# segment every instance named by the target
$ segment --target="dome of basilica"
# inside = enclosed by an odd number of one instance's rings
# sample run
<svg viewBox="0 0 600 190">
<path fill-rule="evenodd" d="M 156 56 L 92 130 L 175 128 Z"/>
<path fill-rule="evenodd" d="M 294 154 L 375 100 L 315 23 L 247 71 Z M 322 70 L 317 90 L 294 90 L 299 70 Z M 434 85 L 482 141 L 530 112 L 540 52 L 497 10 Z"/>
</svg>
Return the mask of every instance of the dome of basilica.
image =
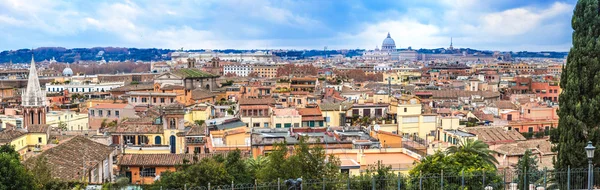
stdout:
<svg viewBox="0 0 600 190">
<path fill-rule="evenodd" d="M 70 67 L 66 67 L 63 71 L 62 74 L 63 72 L 63 76 L 73 76 L 73 72 L 71 68 Z"/>
<path fill-rule="evenodd" d="M 396 50 L 396 47 L 395 42 L 391 37 L 389 33 L 388 33 L 386 38 L 383 41 L 381 50 Z"/>
</svg>

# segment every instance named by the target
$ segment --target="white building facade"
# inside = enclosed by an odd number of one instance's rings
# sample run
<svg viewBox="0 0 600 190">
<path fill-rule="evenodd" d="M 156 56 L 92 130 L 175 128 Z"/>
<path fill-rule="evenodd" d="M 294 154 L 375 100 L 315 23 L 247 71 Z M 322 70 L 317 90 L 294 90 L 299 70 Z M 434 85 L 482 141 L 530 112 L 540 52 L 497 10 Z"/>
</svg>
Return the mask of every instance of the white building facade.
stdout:
<svg viewBox="0 0 600 190">
<path fill-rule="evenodd" d="M 253 66 L 249 64 L 234 64 L 230 65 L 225 65 L 223 68 L 223 74 L 226 75 L 231 73 L 236 75 L 237 76 L 245 77 L 253 71 Z"/>
<path fill-rule="evenodd" d="M 87 84 L 53 84 L 47 83 L 46 86 L 46 92 L 62 92 L 63 90 L 67 90 L 71 93 L 77 93 L 98 92 L 107 92 L 115 88 L 119 87 L 124 86 L 124 82 L 110 82 L 112 83 L 107 83 L 93 84 L 95 83 Z"/>
</svg>

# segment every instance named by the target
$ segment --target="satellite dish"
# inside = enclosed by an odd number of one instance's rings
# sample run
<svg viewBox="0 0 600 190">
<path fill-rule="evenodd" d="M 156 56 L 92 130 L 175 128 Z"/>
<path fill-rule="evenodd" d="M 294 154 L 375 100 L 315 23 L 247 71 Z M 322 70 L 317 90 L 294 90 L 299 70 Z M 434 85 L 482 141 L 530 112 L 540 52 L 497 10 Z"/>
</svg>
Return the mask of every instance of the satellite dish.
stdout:
<svg viewBox="0 0 600 190">
<path fill-rule="evenodd" d="M 379 131 L 380 129 L 380 125 L 376 124 L 375 126 L 374 124 L 374 129 L 375 131 Z"/>
</svg>

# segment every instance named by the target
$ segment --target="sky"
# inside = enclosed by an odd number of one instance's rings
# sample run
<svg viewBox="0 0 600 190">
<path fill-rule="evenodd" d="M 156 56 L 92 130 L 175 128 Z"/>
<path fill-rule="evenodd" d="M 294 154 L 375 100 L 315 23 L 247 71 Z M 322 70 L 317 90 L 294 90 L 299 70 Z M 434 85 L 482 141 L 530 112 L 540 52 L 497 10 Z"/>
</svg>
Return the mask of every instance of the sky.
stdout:
<svg viewBox="0 0 600 190">
<path fill-rule="evenodd" d="M 93 47 L 120 47 L 190 49 L 325 49 L 373 49 L 381 44 L 389 31 L 398 48 L 433 48 L 448 47 L 452 37 L 454 47 L 507 51 L 568 51 L 571 46 L 571 19 L 576 1 L 534 0 L 306 0 L 181 0 L 121 0 L 82 1 L 72 0 L 0 0 L 0 50 L 9 50 L 42 47 L 86 48 Z"/>
</svg>

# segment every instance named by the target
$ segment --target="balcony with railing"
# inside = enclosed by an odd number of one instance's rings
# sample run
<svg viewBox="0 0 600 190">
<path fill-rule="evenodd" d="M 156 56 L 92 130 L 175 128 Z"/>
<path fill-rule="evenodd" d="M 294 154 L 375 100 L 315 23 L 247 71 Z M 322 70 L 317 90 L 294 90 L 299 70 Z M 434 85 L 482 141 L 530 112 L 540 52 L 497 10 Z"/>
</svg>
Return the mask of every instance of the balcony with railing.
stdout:
<svg viewBox="0 0 600 190">
<path fill-rule="evenodd" d="M 188 144 L 204 144 L 207 142 L 204 139 L 204 137 L 186 137 L 185 141 L 187 145 Z"/>
</svg>

